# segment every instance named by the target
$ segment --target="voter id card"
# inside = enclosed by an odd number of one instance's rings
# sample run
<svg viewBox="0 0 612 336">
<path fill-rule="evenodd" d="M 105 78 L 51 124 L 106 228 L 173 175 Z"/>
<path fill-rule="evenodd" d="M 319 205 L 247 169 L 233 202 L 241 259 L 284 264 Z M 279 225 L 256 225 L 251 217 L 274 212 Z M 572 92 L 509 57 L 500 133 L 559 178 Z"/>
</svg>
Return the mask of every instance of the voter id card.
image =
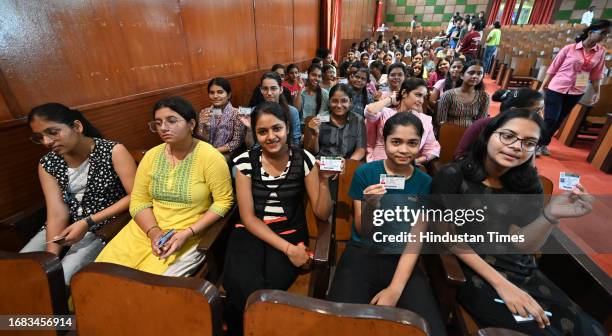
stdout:
<svg viewBox="0 0 612 336">
<path fill-rule="evenodd" d="M 248 107 L 243 107 L 241 105 L 238 109 L 238 113 L 241 115 L 250 115 L 252 112 L 252 108 Z"/>
<path fill-rule="evenodd" d="M 402 190 L 404 189 L 405 184 L 405 180 L 406 180 L 404 176 L 397 176 L 384 174 L 380 174 L 380 184 L 383 184 L 385 187 L 385 189 Z"/>
<path fill-rule="evenodd" d="M 219 108 L 214 108 L 211 110 L 213 115 L 222 115 L 222 110 Z"/>
<path fill-rule="evenodd" d="M 571 191 L 574 187 L 574 186 L 580 182 L 580 177 L 578 174 L 563 172 L 561 172 L 560 174 L 559 185 L 559 189 Z"/>
<path fill-rule="evenodd" d="M 339 172 L 342 171 L 342 158 L 338 157 L 321 157 L 320 160 L 321 164 L 320 165 L 320 169 L 324 171 L 335 171 Z"/>
<path fill-rule="evenodd" d="M 317 116 L 322 124 L 324 122 L 329 122 L 330 120 L 330 115 L 319 115 Z"/>
</svg>

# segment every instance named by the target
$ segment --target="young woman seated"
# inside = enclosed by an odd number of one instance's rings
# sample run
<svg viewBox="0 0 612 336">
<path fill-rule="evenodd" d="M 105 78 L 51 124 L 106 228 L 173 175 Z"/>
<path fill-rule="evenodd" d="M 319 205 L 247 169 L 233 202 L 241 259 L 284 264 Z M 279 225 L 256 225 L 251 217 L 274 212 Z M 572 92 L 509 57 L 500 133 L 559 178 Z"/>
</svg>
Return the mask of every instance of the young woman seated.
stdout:
<svg viewBox="0 0 612 336">
<path fill-rule="evenodd" d="M 28 242 L 21 252 L 46 251 L 60 256 L 63 249 L 68 249 L 62 260 L 65 284 L 69 285 L 72 276 L 81 268 L 95 259 L 105 244 L 93 233 L 108 223 L 110 219 L 128 209 L 136 168 L 134 159 L 123 145 L 104 139 L 98 130 L 78 111 L 57 103 L 48 103 L 34 108 L 28 115 L 28 120 L 33 133 L 31 136 L 32 142 L 46 146 L 50 151 L 39 160 L 38 173 L 45 200 L 47 224 Z"/>
<path fill-rule="evenodd" d="M 230 335 L 242 335 L 242 317 L 247 298 L 255 291 L 261 289 L 288 289 L 297 277 L 299 268 L 309 260 L 307 248 L 308 242 L 307 224 L 303 205 L 304 195 L 307 195 L 315 215 L 322 219 L 328 219 L 332 209 L 328 180 L 333 175 L 328 172 L 320 172 L 314 157 L 309 152 L 291 144 L 289 137 L 291 124 L 279 103 L 266 103 L 258 106 L 250 117 L 257 139 L 261 146 L 244 153 L 234 159 L 237 170 L 236 177 L 236 190 L 241 222 L 233 231 L 229 239 L 225 263 L 223 285 L 227 292 L 228 304 L 226 316 Z"/>
<path fill-rule="evenodd" d="M 213 106 L 203 109 L 200 113 L 196 134 L 203 140 L 211 144 L 227 159 L 234 157 L 243 145 L 246 132 L 245 126 L 240 122 L 239 118 L 238 109 L 233 107 L 230 101 L 232 93 L 231 84 L 227 79 L 220 77 L 212 79 L 208 84 L 208 94 Z"/>
<path fill-rule="evenodd" d="M 433 84 L 433 88 L 430 94 L 429 99 L 432 104 L 436 104 L 439 98 L 444 92 L 457 87 L 457 82 L 460 78 L 464 65 L 464 61 L 459 58 L 455 58 L 450 63 L 450 68 L 447 73 L 445 77 L 440 78 Z"/>
<path fill-rule="evenodd" d="M 340 259 L 328 296 L 331 301 L 394 306 L 416 312 L 427 320 L 431 329 L 431 335 L 446 335 L 445 328 L 426 276 L 416 264 L 419 256 L 420 244 L 416 243 L 387 244 L 380 242 L 382 233 L 396 236 L 405 233 L 418 234 L 426 229 L 427 223 L 419 222 L 411 229 L 407 222 L 388 221 L 377 227 L 373 225 L 372 214 L 375 210 L 393 209 L 397 206 L 409 207 L 417 209 L 424 199 L 411 200 L 407 197 L 420 197 L 430 193 L 431 178 L 413 165 L 413 161 L 419 156 L 419 149 L 424 130 L 420 118 L 410 113 L 397 113 L 385 122 L 383 133 L 386 159 L 370 162 L 359 167 L 352 178 L 349 194 L 353 200 L 354 222 L 351 239 Z M 386 189 L 380 178 L 381 174 L 404 177 L 403 189 Z"/>
<path fill-rule="evenodd" d="M 315 64 L 312 64 L 308 69 L 308 78 L 305 86 L 301 93 L 301 104 L 298 108 L 300 114 L 302 125 L 304 122 L 305 118 L 320 114 L 325 115 L 329 115 L 328 106 L 329 95 L 327 90 L 323 89 L 320 85 L 322 76 L 322 68 Z"/>
<path fill-rule="evenodd" d="M 436 139 L 433 131 L 432 118 L 422 112 L 422 105 L 427 94 L 427 90 L 425 81 L 421 79 L 410 78 L 404 81 L 399 92 L 379 101 L 373 103 L 365 107 L 367 139 L 367 154 L 366 158 L 368 162 L 385 159 L 386 155 L 383 131 L 385 122 L 394 115 L 401 112 L 412 113 L 420 119 L 424 128 L 424 132 L 419 145 L 419 156 L 414 159 L 415 163 L 419 165 L 423 165 L 434 158 L 439 157 L 440 153 L 440 145 Z M 390 107 L 398 106 L 394 108 Z"/>
<path fill-rule="evenodd" d="M 330 89 L 330 104 L 329 109 L 331 113 L 329 122 L 321 122 L 318 117 L 312 118 L 308 124 L 308 131 L 305 132 L 304 143 L 304 148 L 313 153 L 318 157 L 327 156 L 340 157 L 360 161 L 365 157 L 366 138 L 365 129 L 365 125 L 363 117 L 350 111 L 352 103 L 353 90 L 347 84 L 338 84 Z"/>
<path fill-rule="evenodd" d="M 553 196 L 548 204 L 544 206 L 543 191 L 536 168 L 530 164 L 545 125 L 540 115 L 531 109 L 515 109 L 500 114 L 491 120 L 463 158 L 442 168 L 432 180 L 432 194 L 441 196 L 441 207 L 450 208 L 463 207 L 455 202 L 447 204 L 452 195 L 464 195 L 472 204 L 486 204 L 485 222 L 469 222 L 462 226 L 451 225 L 460 233 L 469 232 L 478 228 L 494 228 L 496 233 L 524 237 L 509 245 L 512 251 L 505 254 L 493 253 L 492 249 L 482 252 L 481 246 L 468 243 L 458 250 L 452 250 L 460 260 L 467 282 L 458 290 L 458 300 L 481 327 L 499 327 L 518 331 L 528 335 L 606 335 L 603 327 L 587 314 L 539 270 L 534 254 L 544 243 L 561 218 L 583 216 L 591 211 L 593 199 L 581 185 L 576 185 L 572 191 Z M 532 316 L 534 321 L 518 323 L 512 315 Z M 492 199 L 493 201 L 482 203 L 481 199 Z M 503 246 L 495 243 L 494 248 Z"/>
<path fill-rule="evenodd" d="M 227 214 L 233 203 L 232 183 L 227 163 L 222 155 L 211 145 L 197 139 L 193 136 L 197 121 L 195 111 L 191 103 L 181 97 L 170 97 L 158 101 L 153 108 L 154 121 L 149 123 L 150 131 L 158 133 L 163 143 L 147 151 L 139 165 L 130 202 L 130 212 L 133 218 L 102 251 L 95 261 L 114 263 L 155 274 L 174 276 L 184 276 L 192 274 L 198 268 L 204 257 L 197 249 L 201 233 L 210 225 Z M 171 230 L 174 232 L 164 245 L 160 243 L 160 238 Z"/>
</svg>

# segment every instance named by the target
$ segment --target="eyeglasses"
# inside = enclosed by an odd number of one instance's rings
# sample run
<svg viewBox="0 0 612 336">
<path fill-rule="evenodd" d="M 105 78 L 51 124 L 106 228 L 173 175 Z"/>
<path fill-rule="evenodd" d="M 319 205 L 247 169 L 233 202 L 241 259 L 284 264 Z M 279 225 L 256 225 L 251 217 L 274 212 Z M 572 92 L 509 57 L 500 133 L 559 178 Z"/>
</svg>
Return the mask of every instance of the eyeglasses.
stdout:
<svg viewBox="0 0 612 336">
<path fill-rule="evenodd" d="M 155 120 L 148 123 L 147 124 L 151 132 L 155 133 L 159 132 L 159 130 L 163 127 L 164 123 L 168 129 L 172 129 L 176 128 L 181 119 L 173 118 L 168 118 L 168 119 L 161 121 L 163 120 Z"/>
<path fill-rule="evenodd" d="M 278 87 L 275 86 L 271 87 L 261 87 L 260 90 L 263 93 L 267 93 L 269 92 L 274 93 L 279 91 L 281 89 Z"/>
<path fill-rule="evenodd" d="M 517 141 L 521 141 L 521 149 L 528 152 L 534 152 L 538 144 L 538 140 L 532 138 L 522 139 L 518 137 L 514 134 L 509 132 L 500 131 L 498 132 L 494 132 L 498 134 L 500 142 L 508 146 L 513 144 Z"/>
<path fill-rule="evenodd" d="M 34 133 L 30 135 L 30 139 L 33 143 L 38 144 L 43 144 L 44 142 L 44 138 L 46 137 L 52 140 L 56 140 L 60 137 L 62 129 L 58 128 L 49 128 L 40 133 Z"/>
</svg>

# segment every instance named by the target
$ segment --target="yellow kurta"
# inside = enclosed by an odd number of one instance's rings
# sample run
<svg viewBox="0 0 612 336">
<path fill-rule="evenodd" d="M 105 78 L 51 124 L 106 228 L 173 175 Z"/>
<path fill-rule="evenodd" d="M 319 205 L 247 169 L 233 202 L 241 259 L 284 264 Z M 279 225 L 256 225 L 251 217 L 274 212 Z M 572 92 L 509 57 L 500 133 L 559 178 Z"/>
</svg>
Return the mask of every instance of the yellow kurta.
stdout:
<svg viewBox="0 0 612 336">
<path fill-rule="evenodd" d="M 230 210 L 233 200 L 232 184 L 229 170 L 223 155 L 208 143 L 197 140 L 197 144 L 192 152 L 173 168 L 165 156 L 166 144 L 158 145 L 147 152 L 139 164 L 130 201 L 130 212 L 133 217 L 145 208 L 151 208 L 159 226 L 165 231 L 170 229 L 183 230 L 194 224 L 208 209 L 222 217 Z M 97 258 L 95 262 L 109 262 L 156 274 L 163 274 L 169 266 L 184 253 L 199 242 L 200 237 L 192 237 L 181 248 L 166 259 L 161 260 L 152 253 L 151 241 L 133 219 L 110 241 Z"/>
</svg>

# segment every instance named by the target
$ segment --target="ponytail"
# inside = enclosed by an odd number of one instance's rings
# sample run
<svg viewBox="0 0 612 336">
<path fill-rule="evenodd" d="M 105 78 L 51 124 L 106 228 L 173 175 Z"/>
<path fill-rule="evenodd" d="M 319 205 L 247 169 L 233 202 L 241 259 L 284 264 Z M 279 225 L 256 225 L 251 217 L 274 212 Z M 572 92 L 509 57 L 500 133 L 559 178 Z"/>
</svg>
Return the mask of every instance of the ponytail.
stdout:
<svg viewBox="0 0 612 336">
<path fill-rule="evenodd" d="M 80 111 L 71 109 L 64 105 L 59 103 L 47 103 L 33 108 L 28 115 L 27 119 L 29 123 L 36 117 L 50 121 L 64 124 L 71 127 L 74 126 L 74 121 L 79 121 L 83 127 L 83 135 L 92 138 L 104 138 L 100 131 L 91 124 L 83 115 Z"/>
</svg>

